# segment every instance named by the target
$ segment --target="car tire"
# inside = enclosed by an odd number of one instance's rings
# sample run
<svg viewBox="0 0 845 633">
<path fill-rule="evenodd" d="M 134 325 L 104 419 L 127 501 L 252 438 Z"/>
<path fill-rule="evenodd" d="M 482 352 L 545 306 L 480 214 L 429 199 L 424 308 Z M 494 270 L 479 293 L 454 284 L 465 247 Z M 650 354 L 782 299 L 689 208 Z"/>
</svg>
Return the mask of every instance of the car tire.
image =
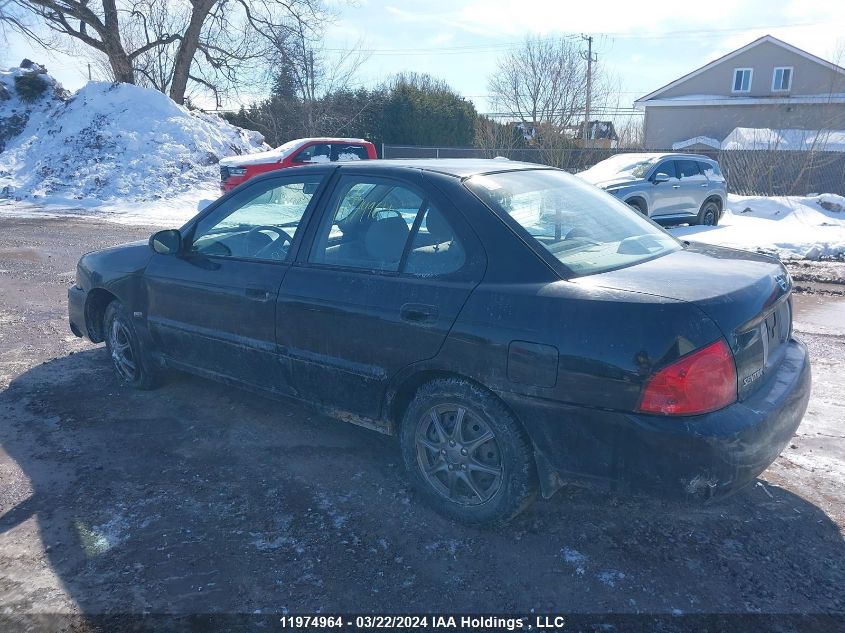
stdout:
<svg viewBox="0 0 845 633">
<path fill-rule="evenodd" d="M 721 215 L 718 203 L 711 200 L 707 200 L 702 206 L 697 217 L 696 224 L 707 226 L 717 226 Z"/>
<path fill-rule="evenodd" d="M 638 199 L 634 199 L 625 203 L 643 215 L 648 217 L 648 212 L 645 203 Z"/>
<path fill-rule="evenodd" d="M 477 385 L 457 378 L 445 378 L 432 381 L 419 388 L 404 414 L 400 429 L 400 438 L 403 460 L 411 482 L 426 502 L 436 510 L 452 519 L 468 524 L 501 525 L 512 519 L 528 506 L 536 496 L 537 478 L 532 445 L 523 428 L 497 398 Z"/>
<path fill-rule="evenodd" d="M 119 301 L 115 300 L 108 305 L 105 311 L 103 324 L 106 347 L 119 380 L 137 389 L 147 390 L 155 388 L 161 384 L 163 376 L 161 370 L 155 367 L 147 352 L 143 347 L 134 325 L 126 309 Z"/>
</svg>

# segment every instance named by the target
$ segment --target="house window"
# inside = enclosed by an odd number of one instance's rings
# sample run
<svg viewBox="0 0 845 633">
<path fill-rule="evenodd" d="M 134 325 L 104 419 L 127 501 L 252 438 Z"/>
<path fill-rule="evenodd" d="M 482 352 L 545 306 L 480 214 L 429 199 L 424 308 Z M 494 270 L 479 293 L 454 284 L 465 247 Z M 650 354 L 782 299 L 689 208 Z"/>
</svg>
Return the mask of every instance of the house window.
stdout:
<svg viewBox="0 0 845 633">
<path fill-rule="evenodd" d="M 734 70 L 732 89 L 732 92 L 737 93 L 745 93 L 750 92 L 752 79 L 753 69 L 749 68 L 738 68 Z"/>
<path fill-rule="evenodd" d="M 791 87 L 791 82 L 793 71 L 793 67 L 776 67 L 773 73 L 772 90 L 773 92 L 784 91 L 789 91 Z"/>
</svg>

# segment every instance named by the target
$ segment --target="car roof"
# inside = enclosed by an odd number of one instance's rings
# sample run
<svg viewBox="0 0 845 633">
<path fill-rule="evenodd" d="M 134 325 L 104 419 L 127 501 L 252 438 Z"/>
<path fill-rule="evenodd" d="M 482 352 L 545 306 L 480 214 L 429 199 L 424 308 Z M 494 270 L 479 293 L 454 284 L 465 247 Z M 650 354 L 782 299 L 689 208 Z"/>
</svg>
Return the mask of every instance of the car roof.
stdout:
<svg viewBox="0 0 845 633">
<path fill-rule="evenodd" d="M 331 137 L 310 137 L 308 138 L 295 139 L 289 143 L 305 144 L 314 142 L 321 143 L 345 143 L 368 144 L 372 144 L 365 139 L 357 138 Z"/>
<path fill-rule="evenodd" d="M 545 165 L 501 159 L 382 159 L 366 161 L 352 161 L 340 163 L 342 169 L 383 169 L 387 170 L 396 168 L 405 169 L 412 169 L 435 172 L 460 178 L 464 178 L 476 175 L 507 171 L 534 169 L 552 169 Z"/>
</svg>

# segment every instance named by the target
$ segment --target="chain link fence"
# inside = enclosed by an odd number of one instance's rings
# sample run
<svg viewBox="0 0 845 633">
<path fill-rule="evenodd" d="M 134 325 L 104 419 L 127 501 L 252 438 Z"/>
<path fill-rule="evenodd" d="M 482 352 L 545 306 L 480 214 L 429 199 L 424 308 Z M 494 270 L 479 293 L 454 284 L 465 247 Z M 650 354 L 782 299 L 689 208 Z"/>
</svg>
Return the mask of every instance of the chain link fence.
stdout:
<svg viewBox="0 0 845 633">
<path fill-rule="evenodd" d="M 695 153 L 707 156 L 718 161 L 727 180 L 729 192 L 742 195 L 805 195 L 813 193 L 833 193 L 845 195 L 845 153 L 826 151 L 742 150 L 696 150 Z M 620 153 L 643 152 L 638 150 L 591 148 L 568 148 L 548 149 L 530 148 L 512 149 L 508 148 L 490 149 L 459 147 L 431 147 L 392 145 L 382 145 L 382 157 L 387 159 L 410 158 L 493 158 L 500 156 L 513 160 L 555 166 L 576 174 L 609 157 Z M 672 152 L 675 150 L 649 150 L 649 152 Z"/>
</svg>

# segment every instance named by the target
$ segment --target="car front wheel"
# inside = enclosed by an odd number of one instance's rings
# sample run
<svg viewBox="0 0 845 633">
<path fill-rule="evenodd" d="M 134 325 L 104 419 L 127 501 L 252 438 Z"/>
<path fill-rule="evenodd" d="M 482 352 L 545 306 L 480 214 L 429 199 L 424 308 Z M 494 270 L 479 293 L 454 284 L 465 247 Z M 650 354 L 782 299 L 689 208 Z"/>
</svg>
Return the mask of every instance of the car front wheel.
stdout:
<svg viewBox="0 0 845 633">
<path fill-rule="evenodd" d="M 106 347 L 117 375 L 120 380 L 135 388 L 142 389 L 153 389 L 160 383 L 161 375 L 150 360 L 143 347 L 136 330 L 125 308 L 120 302 L 115 300 L 107 306 L 104 317 L 104 327 Z"/>
<path fill-rule="evenodd" d="M 638 199 L 633 199 L 626 202 L 629 206 L 643 215 L 648 216 L 648 212 L 645 203 Z"/>
<path fill-rule="evenodd" d="M 471 524 L 502 524 L 515 517 L 534 499 L 537 487 L 536 471 L 530 442 L 521 426 L 495 397 L 477 386 L 459 379 L 439 379 L 421 386 L 405 414 L 399 431 L 404 462 L 411 481 L 426 501 L 438 511 L 454 519 Z"/>
</svg>

